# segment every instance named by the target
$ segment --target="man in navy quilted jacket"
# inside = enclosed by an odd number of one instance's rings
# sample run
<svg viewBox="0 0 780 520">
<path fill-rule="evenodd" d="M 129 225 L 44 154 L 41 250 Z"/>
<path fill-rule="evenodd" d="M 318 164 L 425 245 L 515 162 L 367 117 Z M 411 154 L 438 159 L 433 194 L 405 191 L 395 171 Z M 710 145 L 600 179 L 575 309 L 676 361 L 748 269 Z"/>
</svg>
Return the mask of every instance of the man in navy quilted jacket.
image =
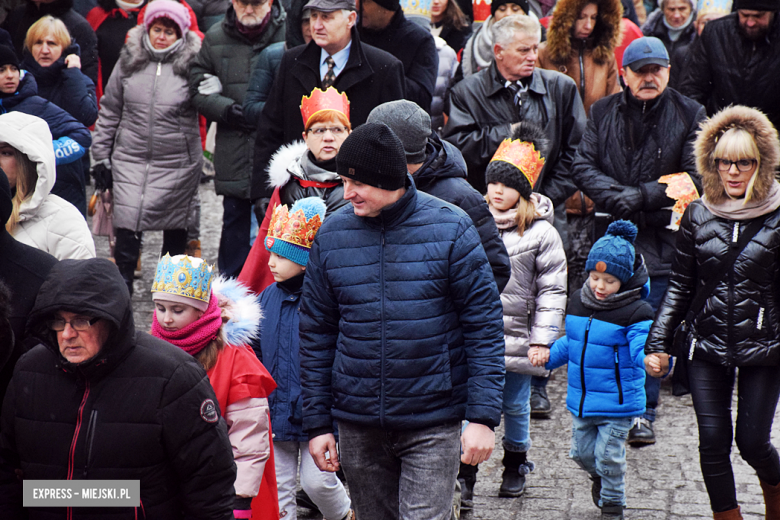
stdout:
<svg viewBox="0 0 780 520">
<path fill-rule="evenodd" d="M 461 209 L 417 190 L 407 170 L 403 144 L 385 124 L 366 123 L 353 131 L 343 144 L 337 158 L 337 170 L 344 182 L 344 198 L 352 203 L 328 217 L 314 240 L 303 288 L 300 324 L 301 379 L 303 398 L 303 429 L 310 437 L 310 452 L 321 469 L 334 472 L 343 464 L 357 518 L 448 520 L 459 462 L 476 465 L 490 457 L 495 441 L 493 429 L 499 424 L 505 372 L 502 309 L 493 274 L 471 219 Z M 333 420 L 338 424 L 341 453 L 337 454 Z M 470 421 L 461 433 L 461 420 Z"/>
</svg>

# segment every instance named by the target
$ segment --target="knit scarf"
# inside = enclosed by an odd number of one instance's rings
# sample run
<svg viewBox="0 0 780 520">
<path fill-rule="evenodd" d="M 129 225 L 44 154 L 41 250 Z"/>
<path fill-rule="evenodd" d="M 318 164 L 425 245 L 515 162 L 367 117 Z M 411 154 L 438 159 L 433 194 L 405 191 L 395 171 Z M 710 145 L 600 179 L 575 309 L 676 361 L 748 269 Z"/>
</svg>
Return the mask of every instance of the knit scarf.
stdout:
<svg viewBox="0 0 780 520">
<path fill-rule="evenodd" d="M 495 20 L 490 15 L 482 24 L 475 34 L 468 41 L 463 51 L 462 66 L 464 77 L 474 74 L 479 71 L 490 66 L 494 58 L 491 30 Z"/>
<path fill-rule="evenodd" d="M 716 204 L 711 202 L 707 199 L 706 194 L 701 199 L 706 208 L 715 215 L 724 219 L 741 221 L 744 220 L 750 220 L 772 212 L 780 207 L 780 185 L 776 180 L 772 185 L 769 193 L 767 197 L 760 201 L 754 200 L 745 203 L 743 199 L 734 199 L 728 198 L 724 201 Z"/>
<path fill-rule="evenodd" d="M 597 311 L 617 309 L 625 306 L 637 300 L 641 297 L 642 286 L 620 292 L 615 293 L 601 300 L 596 297 L 591 288 L 588 279 L 585 280 L 581 293 L 581 300 L 584 306 Z"/>
<path fill-rule="evenodd" d="M 194 357 L 212 341 L 216 338 L 222 325 L 221 309 L 218 304 L 218 297 L 212 292 L 207 310 L 200 318 L 187 326 L 175 331 L 167 330 L 158 323 L 156 309 L 153 316 L 152 335 L 173 344 Z"/>
<path fill-rule="evenodd" d="M 678 27 L 674 27 L 669 24 L 664 15 L 663 18 L 663 23 L 667 30 L 668 38 L 669 36 L 670 41 L 675 42 L 678 40 L 684 30 L 692 23 L 694 17 L 695 11 L 695 7 L 689 16 L 686 20 L 682 25 Z"/>
<path fill-rule="evenodd" d="M 247 38 L 252 41 L 262 34 L 268 24 L 269 23 L 272 11 L 269 11 L 263 20 L 259 25 L 250 27 L 244 25 L 239 22 L 238 17 L 236 17 L 235 26 L 239 33 Z"/>
<path fill-rule="evenodd" d="M 164 49 L 158 49 L 154 48 L 150 40 L 149 33 L 145 32 L 143 36 L 143 42 L 145 49 L 149 52 L 152 57 L 153 61 L 164 61 L 167 57 L 178 49 L 184 43 L 184 37 L 180 38 L 175 42 L 166 48 Z"/>
<path fill-rule="evenodd" d="M 517 208 L 515 207 L 505 210 L 499 210 L 489 204 L 489 209 L 495 221 L 496 225 L 499 230 L 506 230 L 511 229 L 517 226 L 516 220 Z"/>
</svg>

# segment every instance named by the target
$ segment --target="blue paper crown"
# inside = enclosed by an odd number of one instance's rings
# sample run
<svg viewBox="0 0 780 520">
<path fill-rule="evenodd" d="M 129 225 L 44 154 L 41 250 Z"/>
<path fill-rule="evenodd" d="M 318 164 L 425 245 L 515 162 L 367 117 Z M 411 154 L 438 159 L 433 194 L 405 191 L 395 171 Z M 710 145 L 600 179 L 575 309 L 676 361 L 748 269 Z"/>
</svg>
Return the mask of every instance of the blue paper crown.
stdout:
<svg viewBox="0 0 780 520">
<path fill-rule="evenodd" d="M 733 0 L 699 0 L 697 8 L 698 17 L 707 14 L 714 13 L 724 16 L 731 13 L 732 11 Z"/>
<path fill-rule="evenodd" d="M 172 258 L 168 253 L 158 263 L 155 279 L 151 292 L 159 292 L 193 299 L 208 304 L 211 296 L 211 285 L 213 268 L 204 261 L 198 258 L 192 258 L 186 255 L 178 255 Z"/>
<path fill-rule="evenodd" d="M 401 0 L 400 4 L 406 17 L 422 17 L 430 21 L 432 4 L 432 0 Z"/>
</svg>

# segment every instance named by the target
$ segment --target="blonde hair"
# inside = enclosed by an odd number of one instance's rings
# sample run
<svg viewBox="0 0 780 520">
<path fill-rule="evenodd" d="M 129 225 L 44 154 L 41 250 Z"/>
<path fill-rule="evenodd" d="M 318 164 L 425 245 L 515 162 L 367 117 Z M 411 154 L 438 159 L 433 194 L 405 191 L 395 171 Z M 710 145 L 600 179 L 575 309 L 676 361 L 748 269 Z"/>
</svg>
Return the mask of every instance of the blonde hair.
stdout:
<svg viewBox="0 0 780 520">
<path fill-rule="evenodd" d="M 6 230 L 12 235 L 19 221 L 20 206 L 25 200 L 31 197 L 34 192 L 38 177 L 36 164 L 30 160 L 27 156 L 15 148 L 13 148 L 16 162 L 16 191 L 12 199 L 12 212 L 6 224 Z"/>
<path fill-rule="evenodd" d="M 61 20 L 50 15 L 46 15 L 38 20 L 29 28 L 24 42 L 24 46 L 28 51 L 32 52 L 32 48 L 35 43 L 41 40 L 50 33 L 54 36 L 54 40 L 63 47 L 63 51 L 72 44 L 72 40 L 67 28 Z"/>
<path fill-rule="evenodd" d="M 744 197 L 744 203 L 748 203 L 753 197 L 753 191 L 754 185 L 760 166 L 760 153 L 754 138 L 749 132 L 742 128 L 736 128 L 732 127 L 725 131 L 718 139 L 712 154 L 711 160 L 724 158 L 733 161 L 743 159 L 750 159 L 756 161 L 756 169 L 749 182 Z M 724 189 L 727 195 L 729 193 Z"/>
</svg>

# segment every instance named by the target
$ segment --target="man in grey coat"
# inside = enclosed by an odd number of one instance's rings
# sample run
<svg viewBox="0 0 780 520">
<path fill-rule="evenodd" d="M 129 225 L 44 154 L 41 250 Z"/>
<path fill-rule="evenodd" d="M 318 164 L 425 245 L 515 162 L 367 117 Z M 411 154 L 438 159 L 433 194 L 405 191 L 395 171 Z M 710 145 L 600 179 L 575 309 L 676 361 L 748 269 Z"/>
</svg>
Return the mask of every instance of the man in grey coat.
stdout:
<svg viewBox="0 0 780 520">
<path fill-rule="evenodd" d="M 238 276 L 250 249 L 251 202 L 250 192 L 255 136 L 254 126 L 245 119 L 242 107 L 249 80 L 250 71 L 260 52 L 272 43 L 284 41 L 286 15 L 279 2 L 272 0 L 232 0 L 222 23 L 212 26 L 206 33 L 200 53 L 190 72 L 190 88 L 196 108 L 210 121 L 216 121 L 218 125 L 215 149 L 216 193 L 223 196 L 223 224 L 219 250 L 218 266 L 221 273 L 230 276 Z"/>
</svg>

